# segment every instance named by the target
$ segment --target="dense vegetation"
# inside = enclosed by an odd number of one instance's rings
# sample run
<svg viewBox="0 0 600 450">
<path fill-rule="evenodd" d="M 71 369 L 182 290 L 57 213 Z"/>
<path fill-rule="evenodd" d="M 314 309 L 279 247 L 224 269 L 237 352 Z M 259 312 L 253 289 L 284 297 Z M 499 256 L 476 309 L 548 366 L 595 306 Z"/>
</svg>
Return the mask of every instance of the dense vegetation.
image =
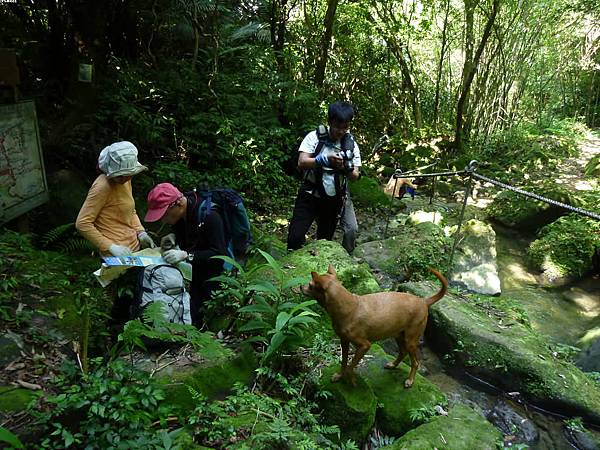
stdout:
<svg viewBox="0 0 600 450">
<path fill-rule="evenodd" d="M 221 279 L 224 289 L 208 308 L 216 331 L 235 318 L 234 346 L 245 340 L 259 351 L 257 378 L 251 387 L 241 382 L 230 395 L 213 402 L 191 386 L 186 391 L 187 411 L 164 403 L 164 387 L 119 358 L 145 350 L 149 339 L 207 349 L 214 336 L 163 323 L 150 311 L 152 325 L 131 321 L 115 343 L 105 330 L 109 297 L 88 276 L 98 263 L 72 229 L 73 216 L 55 224 L 46 210 L 31 212 L 32 236 L 23 236 L 3 229 L 0 244 L 0 315 L 3 331 L 22 333 L 29 363 L 44 382 L 45 395 L 34 396 L 28 417 L 35 432 L 26 439 L 44 448 L 79 448 L 92 441 L 97 448 L 187 448 L 194 442 L 216 448 L 289 448 L 357 448 L 352 441 L 339 441 L 339 428 L 321 425 L 318 404 L 331 393 L 315 387 L 316 373 L 336 356 L 313 301 L 302 300 L 292 289 L 302 280 L 286 276 L 272 255 L 285 252 L 277 237 L 284 231 L 297 185 L 295 166 L 297 147 L 303 136 L 324 120 L 328 102 L 339 99 L 351 100 L 358 112 L 351 129 L 360 146 L 366 176 L 353 187 L 357 206 L 374 214 L 390 203 L 377 186 L 397 168 L 412 169 L 437 162 L 433 169 L 462 169 L 472 158 L 481 162 L 481 173 L 550 198 L 600 213 L 599 191 L 578 192 L 555 185 L 552 175 L 564 159 L 577 155 L 577 143 L 600 122 L 599 31 L 600 3 L 596 0 L 386 0 L 341 2 L 337 0 L 152 0 L 0 2 L 0 46 L 16 50 L 21 74 L 19 97 L 35 100 L 47 173 L 67 168 L 89 183 L 94 178 L 97 155 L 104 146 L 121 139 L 134 142 L 150 172 L 134 179 L 139 208 L 144 210 L 144 194 L 157 182 L 170 181 L 187 190 L 203 183 L 232 186 L 244 194 L 257 229 L 255 250 L 247 267 Z M 537 234 L 528 253 L 532 265 L 560 276 L 582 276 L 595 266 L 600 248 L 598 221 L 554 210 L 510 192 L 495 193 L 486 213 L 493 220 Z M 412 256 L 418 270 L 430 264 L 429 246 Z M 79 64 L 93 64 L 92 83 L 78 81 Z M 598 156 L 586 165 L 586 177 L 599 177 Z M 411 411 L 416 421 L 436 414 L 429 407 Z M 447 194 L 463 187 L 451 180 L 439 190 Z M 259 272 L 271 274 L 258 284 L 253 276 Z M 0 427 L 0 441 L 14 439 Z M 58 365 L 61 359 L 78 360 L 77 364 Z M 374 447 L 392 442 L 383 438 Z"/>
</svg>

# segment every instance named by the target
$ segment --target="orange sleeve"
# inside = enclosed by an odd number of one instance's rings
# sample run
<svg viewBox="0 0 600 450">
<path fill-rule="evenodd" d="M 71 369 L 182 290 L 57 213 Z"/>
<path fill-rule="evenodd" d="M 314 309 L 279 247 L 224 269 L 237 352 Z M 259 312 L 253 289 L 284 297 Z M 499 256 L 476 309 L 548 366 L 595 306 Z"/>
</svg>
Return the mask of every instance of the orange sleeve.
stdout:
<svg viewBox="0 0 600 450">
<path fill-rule="evenodd" d="M 105 180 L 98 177 L 90 189 L 80 211 L 76 220 L 76 227 L 82 236 L 91 242 L 104 254 L 109 253 L 108 249 L 112 242 L 107 238 L 96 228 L 95 223 L 97 217 L 104 206 L 110 194 L 110 187 Z"/>
</svg>

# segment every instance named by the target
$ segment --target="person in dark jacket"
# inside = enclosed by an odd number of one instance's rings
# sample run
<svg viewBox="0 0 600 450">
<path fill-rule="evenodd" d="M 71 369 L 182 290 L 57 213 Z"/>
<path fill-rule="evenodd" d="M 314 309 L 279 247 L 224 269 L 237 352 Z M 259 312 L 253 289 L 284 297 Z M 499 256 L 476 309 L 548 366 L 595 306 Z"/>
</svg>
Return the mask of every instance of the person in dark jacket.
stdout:
<svg viewBox="0 0 600 450">
<path fill-rule="evenodd" d="M 194 192 L 183 193 L 170 183 L 162 183 L 155 186 L 148 194 L 148 211 L 144 220 L 148 222 L 154 222 L 160 220 L 164 223 L 171 225 L 176 237 L 176 244 L 180 247 L 165 251 L 162 256 L 167 263 L 175 265 L 182 261 L 186 261 L 192 264 L 192 280 L 190 290 L 191 301 L 190 306 L 192 322 L 195 326 L 200 327 L 202 323 L 202 303 L 211 296 L 214 289 L 218 287 L 218 283 L 208 280 L 221 274 L 224 269 L 222 260 L 210 258 L 219 255 L 228 255 L 224 224 L 221 216 L 217 208 L 212 208 L 200 224 L 198 210 L 202 203 L 201 197 Z"/>
</svg>

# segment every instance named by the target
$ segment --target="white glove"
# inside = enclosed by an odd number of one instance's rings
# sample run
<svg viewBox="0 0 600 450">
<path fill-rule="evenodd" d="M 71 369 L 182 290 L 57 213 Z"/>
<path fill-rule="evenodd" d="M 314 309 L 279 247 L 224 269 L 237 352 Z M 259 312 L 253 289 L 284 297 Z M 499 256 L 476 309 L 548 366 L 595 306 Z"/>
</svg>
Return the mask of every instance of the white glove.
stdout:
<svg viewBox="0 0 600 450">
<path fill-rule="evenodd" d="M 162 256 L 165 261 L 170 264 L 174 265 L 180 262 L 185 260 L 188 256 L 187 252 L 183 250 L 179 250 L 171 249 L 173 250 L 168 250 L 164 252 Z"/>
<path fill-rule="evenodd" d="M 131 250 L 128 247 L 120 245 L 115 244 L 111 244 L 109 247 L 109 252 L 114 256 L 127 256 L 132 254 Z"/>
<path fill-rule="evenodd" d="M 141 249 L 142 248 L 155 248 L 156 246 L 154 242 L 147 232 L 146 231 L 142 231 L 137 234 Z"/>
</svg>

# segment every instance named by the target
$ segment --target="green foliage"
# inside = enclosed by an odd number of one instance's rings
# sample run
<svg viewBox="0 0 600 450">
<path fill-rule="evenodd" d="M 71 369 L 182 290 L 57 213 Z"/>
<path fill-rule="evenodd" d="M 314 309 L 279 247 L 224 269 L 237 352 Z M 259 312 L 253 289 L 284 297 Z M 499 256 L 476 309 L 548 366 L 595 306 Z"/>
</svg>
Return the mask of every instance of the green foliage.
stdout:
<svg viewBox="0 0 600 450">
<path fill-rule="evenodd" d="M 150 304 L 144 309 L 142 319 L 129 320 L 125 325 L 123 332 L 119 335 L 118 340 L 130 353 L 136 346 L 146 351 L 146 342 L 158 342 L 180 344 L 188 344 L 192 346 L 197 350 L 201 350 L 206 357 L 215 359 L 221 357 L 227 356 L 230 351 L 223 348 L 212 345 L 214 341 L 212 334 L 207 332 L 202 332 L 192 325 L 181 324 L 168 322 L 163 312 L 164 306 L 161 302 L 155 302 Z"/>
<path fill-rule="evenodd" d="M 561 160 L 576 154 L 577 142 L 583 137 L 584 129 L 581 124 L 568 119 L 552 121 L 544 126 L 529 123 L 525 123 L 496 133 L 488 138 L 482 143 L 480 152 L 474 155 L 477 160 L 486 166 L 486 173 L 505 182 L 516 180 L 520 181 L 528 177 L 534 179 L 545 177 L 544 173 L 553 170 Z"/>
<path fill-rule="evenodd" d="M 73 264 L 72 258 L 61 252 L 39 250 L 32 245 L 31 236 L 23 235 L 5 230 L 0 236 L 0 315 L 5 319 L 7 328 L 21 329 L 29 324 L 34 312 L 46 316 L 53 326 L 51 330 L 33 325 L 27 328 L 31 338 L 43 345 L 56 337 L 54 326 L 79 343 L 87 342 L 89 329 L 82 317 L 90 317 L 90 321 L 95 331 L 91 344 L 95 344 L 101 339 L 106 328 L 106 314 L 108 299 L 104 292 L 97 284 L 93 284 L 90 273 L 99 267 L 96 259 L 78 256 L 77 265 Z M 86 298 L 94 298 L 93 302 L 86 306 Z"/>
<path fill-rule="evenodd" d="M 198 404 L 189 421 L 197 441 L 203 445 L 215 448 L 226 448 L 226 443 L 239 445 L 235 448 L 250 449 L 289 449 L 293 448 L 312 449 L 336 449 L 341 448 L 328 438 L 339 433 L 338 427 L 320 426 L 315 405 L 302 394 L 301 384 L 287 379 L 282 375 L 262 368 L 262 376 L 272 377 L 283 397 L 279 399 L 267 396 L 259 392 L 255 392 L 240 384 L 235 386 L 235 394 L 220 402 L 209 402 L 203 395 L 191 388 L 190 393 Z M 354 448 L 347 442 L 342 448 L 349 449 Z"/>
<path fill-rule="evenodd" d="M 592 259 L 595 253 L 600 250 L 600 222 L 575 214 L 571 214 L 561 218 L 549 225 L 542 228 L 539 232 L 536 240 L 532 242 L 528 250 L 528 257 L 533 266 L 540 269 L 549 271 L 556 276 L 581 276 L 592 268 Z"/>
<path fill-rule="evenodd" d="M 585 167 L 584 175 L 587 177 L 600 177 L 600 155 L 595 156 L 589 160 Z"/>
<path fill-rule="evenodd" d="M 581 350 L 580 348 L 565 344 L 559 343 L 549 345 L 552 355 L 556 358 L 570 362 L 574 362 L 577 356 Z"/>
<path fill-rule="evenodd" d="M 15 435 L 5 428 L 0 426 L 0 442 L 4 442 L 13 448 L 20 449 L 24 447 L 21 441 Z"/>
<path fill-rule="evenodd" d="M 307 281 L 306 277 L 288 279 L 281 265 L 270 255 L 262 250 L 257 250 L 264 258 L 267 263 L 255 264 L 245 271 L 240 265 L 230 258 L 226 257 L 218 257 L 234 265 L 237 270 L 237 277 L 232 272 L 212 279 L 222 283 L 221 296 L 230 296 L 236 298 L 243 306 L 236 311 L 246 320 L 239 328 L 239 332 L 252 334 L 248 340 L 252 342 L 261 342 L 267 346 L 263 356 L 263 362 L 280 357 L 282 353 L 291 351 L 300 345 L 310 324 L 316 323 L 314 317 L 319 315 L 309 307 L 316 304 L 316 300 L 308 300 L 300 302 L 288 301 L 295 296 L 290 289 Z M 263 275 L 259 280 L 255 275 L 259 272 Z M 271 277 L 263 277 L 268 272 Z"/>
<path fill-rule="evenodd" d="M 585 432 L 586 430 L 581 417 L 573 417 L 575 418 L 565 419 L 564 422 L 565 426 L 570 429 L 574 431 Z"/>
<path fill-rule="evenodd" d="M 409 411 L 409 417 L 412 422 L 416 424 L 422 424 L 427 422 L 437 414 L 434 408 L 430 406 L 424 406 L 419 408 L 413 409 Z"/>
<path fill-rule="evenodd" d="M 176 434 L 167 430 L 165 421 L 171 410 L 163 404 L 164 392 L 144 373 L 138 372 L 121 360 L 113 361 L 107 365 L 99 358 L 92 360 L 92 370 L 78 378 L 75 371 L 72 367 L 56 380 L 56 388 L 59 393 L 49 397 L 32 411 L 39 425 L 46 431 L 45 437 L 40 444 L 42 448 L 74 448 L 83 447 L 93 449 L 122 448 L 143 449 L 162 449 Z"/>
</svg>

